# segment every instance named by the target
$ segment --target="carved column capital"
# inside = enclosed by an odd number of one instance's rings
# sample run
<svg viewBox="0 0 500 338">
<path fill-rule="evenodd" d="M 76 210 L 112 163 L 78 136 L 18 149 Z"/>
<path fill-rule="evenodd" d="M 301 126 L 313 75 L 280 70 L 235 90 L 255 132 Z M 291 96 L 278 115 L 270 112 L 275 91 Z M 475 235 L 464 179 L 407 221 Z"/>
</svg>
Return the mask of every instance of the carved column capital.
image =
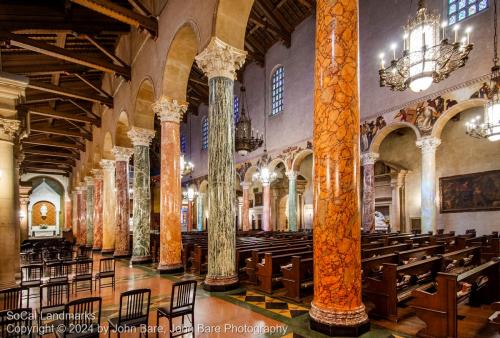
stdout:
<svg viewBox="0 0 500 338">
<path fill-rule="evenodd" d="M 362 166 L 369 165 L 373 165 L 378 160 L 379 156 L 379 154 L 377 153 L 369 152 L 367 153 L 363 153 L 361 156 L 361 164 Z"/>
<path fill-rule="evenodd" d="M 19 120 L 11 119 L 0 118 L 0 140 L 11 142 L 13 141 L 20 126 L 20 122 Z"/>
<path fill-rule="evenodd" d="M 155 131 L 147 129 L 134 127 L 127 133 L 128 136 L 131 140 L 134 146 L 145 146 L 149 147 L 150 144 L 155 135 Z"/>
<path fill-rule="evenodd" d="M 179 124 L 188 108 L 188 104 L 179 102 L 176 100 L 168 98 L 169 97 L 162 96 L 159 100 L 155 102 L 152 106 L 153 111 L 156 113 L 161 122 L 171 122 Z"/>
<path fill-rule="evenodd" d="M 28 197 L 20 197 L 20 205 L 24 207 L 28 205 L 30 201 L 30 198 Z"/>
<path fill-rule="evenodd" d="M 102 169 L 92 169 L 91 172 L 92 176 L 93 174 L 94 180 L 102 180 L 103 176 Z"/>
<path fill-rule="evenodd" d="M 84 179 L 87 187 L 88 186 L 93 186 L 94 184 L 94 178 L 91 176 L 85 176 Z"/>
<path fill-rule="evenodd" d="M 195 58 L 198 65 L 204 72 L 207 76 L 209 80 L 215 77 L 225 77 L 234 80 L 236 76 L 236 71 L 244 64 L 247 53 L 228 44 L 216 37 L 213 37 L 207 47 L 198 55 Z"/>
<path fill-rule="evenodd" d="M 416 143 L 417 147 L 421 148 L 423 154 L 424 153 L 428 153 L 435 152 L 437 148 L 441 143 L 441 141 L 439 138 L 431 137 L 424 137 L 416 141 Z"/>
<path fill-rule="evenodd" d="M 115 162 L 114 160 L 102 159 L 99 163 L 103 170 L 114 170 L 115 168 Z"/>
<path fill-rule="evenodd" d="M 241 182 L 241 184 L 240 184 L 243 190 L 247 190 L 251 187 L 251 183 L 247 182 Z"/>
<path fill-rule="evenodd" d="M 296 180 L 298 175 L 299 174 L 295 171 L 288 171 L 287 173 L 286 171 L 286 176 L 287 176 L 289 181 L 292 180 Z"/>
<path fill-rule="evenodd" d="M 113 153 L 115 157 L 115 161 L 123 161 L 128 162 L 131 156 L 133 155 L 134 151 L 132 148 L 121 147 L 119 146 L 114 146 L 112 150 Z"/>
</svg>

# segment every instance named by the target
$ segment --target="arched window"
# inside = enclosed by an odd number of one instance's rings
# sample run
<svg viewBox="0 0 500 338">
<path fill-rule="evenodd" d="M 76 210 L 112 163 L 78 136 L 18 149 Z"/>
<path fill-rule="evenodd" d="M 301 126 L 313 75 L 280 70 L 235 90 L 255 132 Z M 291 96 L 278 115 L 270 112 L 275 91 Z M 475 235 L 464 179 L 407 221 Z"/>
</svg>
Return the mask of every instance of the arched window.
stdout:
<svg viewBox="0 0 500 338">
<path fill-rule="evenodd" d="M 202 126 L 201 130 L 202 134 L 202 145 L 201 143 L 202 150 L 207 150 L 208 148 L 208 118 L 206 117 L 204 117 L 202 121 Z"/>
<path fill-rule="evenodd" d="M 235 125 L 238 122 L 240 114 L 240 106 L 239 97 L 235 95 L 234 98 L 234 119 Z"/>
<path fill-rule="evenodd" d="M 487 9 L 489 5 L 489 0 L 447 0 L 448 6 L 447 10 L 448 18 L 448 25 L 452 25 L 465 19 L 473 15 L 483 11 Z"/>
<path fill-rule="evenodd" d="M 271 79 L 271 115 L 273 116 L 283 111 L 284 93 L 284 66 L 280 66 L 275 69 Z"/>
<path fill-rule="evenodd" d="M 185 155 L 187 148 L 187 139 L 185 133 L 181 133 L 180 138 L 180 147 L 181 153 L 184 153 Z"/>
</svg>

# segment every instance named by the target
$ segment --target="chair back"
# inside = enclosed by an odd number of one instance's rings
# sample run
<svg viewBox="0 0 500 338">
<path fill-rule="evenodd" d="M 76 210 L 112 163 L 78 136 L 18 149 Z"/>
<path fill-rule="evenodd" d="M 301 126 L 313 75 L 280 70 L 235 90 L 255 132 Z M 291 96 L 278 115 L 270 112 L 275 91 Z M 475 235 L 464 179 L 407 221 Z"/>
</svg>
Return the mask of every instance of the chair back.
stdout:
<svg viewBox="0 0 500 338">
<path fill-rule="evenodd" d="M 32 308 L 18 308 L 20 309 L 6 310 L 0 311 L 0 335 L 2 338 L 25 337 L 32 337 Z"/>
<path fill-rule="evenodd" d="M 64 311 L 64 326 L 66 329 L 65 336 L 78 333 L 80 335 L 84 333 L 98 333 L 100 324 L 102 299 L 101 297 L 89 297 L 78 299 L 66 303 Z M 70 328 L 75 328 L 79 332 L 70 332 Z M 82 327 L 87 332 L 82 332 Z"/>
<path fill-rule="evenodd" d="M 69 289 L 70 291 L 69 282 L 58 282 L 56 283 L 51 283 L 40 286 L 40 310 L 47 308 L 62 306 L 69 302 L 70 294 Z"/>
<path fill-rule="evenodd" d="M 120 302 L 118 323 L 125 321 L 147 317 L 149 316 L 150 301 L 151 289 L 137 289 L 135 290 L 130 290 L 122 293 L 120 297 Z"/>
<path fill-rule="evenodd" d="M 41 279 L 43 275 L 43 265 L 39 264 L 32 264 L 30 265 L 21 267 L 21 282 L 40 281 L 41 283 Z"/>
<path fill-rule="evenodd" d="M 91 248 L 84 246 L 80 246 L 78 251 L 77 258 L 77 259 L 81 260 L 82 259 L 92 259 L 93 257 L 93 253 L 92 248 Z"/>
<path fill-rule="evenodd" d="M 43 263 L 42 252 L 40 251 L 34 251 L 29 254 L 29 259 L 28 257 L 29 264 L 41 264 Z"/>
<path fill-rule="evenodd" d="M 18 309 L 22 307 L 22 293 L 24 289 L 20 287 L 14 287 L 6 289 L 0 291 L 0 310 L 11 310 Z"/>
<path fill-rule="evenodd" d="M 99 264 L 99 271 L 100 273 L 107 272 L 115 272 L 115 259 L 113 258 L 101 258 Z"/>
<path fill-rule="evenodd" d="M 88 275 L 88 274 L 92 275 L 93 271 L 93 261 L 89 260 L 83 260 L 81 261 L 77 261 L 76 264 L 76 269 L 75 274 L 78 276 L 84 275 Z"/>
<path fill-rule="evenodd" d="M 194 309 L 195 300 L 196 294 L 197 282 L 194 280 L 186 280 L 188 281 L 183 281 L 172 284 L 171 303 L 170 308 L 172 312 L 177 309 L 187 307 Z"/>
</svg>

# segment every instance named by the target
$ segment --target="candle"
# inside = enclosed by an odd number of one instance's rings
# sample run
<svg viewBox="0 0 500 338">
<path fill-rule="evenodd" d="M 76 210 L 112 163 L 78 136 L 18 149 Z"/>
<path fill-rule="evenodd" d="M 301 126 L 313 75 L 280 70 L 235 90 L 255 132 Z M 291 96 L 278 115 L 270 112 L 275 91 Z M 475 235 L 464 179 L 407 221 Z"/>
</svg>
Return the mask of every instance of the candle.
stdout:
<svg viewBox="0 0 500 338">
<path fill-rule="evenodd" d="M 471 44 L 470 43 L 470 34 L 472 30 L 471 26 L 470 28 L 469 26 L 466 30 L 467 41 L 467 45 Z"/>
<path fill-rule="evenodd" d="M 458 39 L 458 35 L 459 25 L 455 25 L 454 29 L 455 35 L 455 43 L 457 43 Z"/>
<path fill-rule="evenodd" d="M 403 36 L 403 50 L 404 52 L 407 48 L 407 45 L 408 33 L 404 32 L 406 33 Z"/>
<path fill-rule="evenodd" d="M 446 33 L 447 21 L 443 21 L 442 26 L 441 24 L 442 30 L 442 39 L 443 41 L 446 37 Z"/>
<path fill-rule="evenodd" d="M 384 66 L 384 53 L 382 53 L 379 55 L 381 62 L 381 69 L 382 69 L 386 68 Z"/>
<path fill-rule="evenodd" d="M 394 44 L 391 44 L 391 48 L 393 52 L 393 60 L 396 60 L 396 47 L 397 47 L 396 43 L 392 43 Z"/>
</svg>

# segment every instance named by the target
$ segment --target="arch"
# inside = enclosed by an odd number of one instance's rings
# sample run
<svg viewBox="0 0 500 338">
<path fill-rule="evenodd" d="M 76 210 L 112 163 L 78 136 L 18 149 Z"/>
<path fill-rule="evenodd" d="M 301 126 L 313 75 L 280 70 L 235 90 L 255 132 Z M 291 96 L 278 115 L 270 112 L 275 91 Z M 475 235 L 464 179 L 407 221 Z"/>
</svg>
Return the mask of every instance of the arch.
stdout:
<svg viewBox="0 0 500 338">
<path fill-rule="evenodd" d="M 442 113 L 436 121 L 433 127 L 431 134 L 432 137 L 441 138 L 442 131 L 448 122 L 452 118 L 459 113 L 471 108 L 483 107 L 488 101 L 487 99 L 475 98 L 460 102 Z"/>
<path fill-rule="evenodd" d="M 155 99 L 155 92 L 152 80 L 150 78 L 146 78 L 140 83 L 139 89 L 137 93 L 136 98 L 134 109 L 134 126 L 141 128 L 150 129 L 150 130 L 154 129 L 154 113 L 152 109 L 152 105 Z"/>
<path fill-rule="evenodd" d="M 274 171 L 279 164 L 282 163 L 285 169 L 285 172 L 287 172 L 289 168 L 287 166 L 285 161 L 281 158 L 276 158 L 272 160 L 271 161 L 268 165 L 268 168 L 270 172 Z"/>
<path fill-rule="evenodd" d="M 252 178 L 254 173 L 257 172 L 258 169 L 257 166 L 254 165 L 250 167 L 246 170 L 244 177 L 244 182 L 247 183 L 252 183 Z"/>
<path fill-rule="evenodd" d="M 107 132 L 105 135 L 103 143 L 102 156 L 103 159 L 114 159 L 114 156 L 112 152 L 113 146 L 113 142 L 112 137 L 110 132 Z"/>
<path fill-rule="evenodd" d="M 308 156 L 313 154 L 313 153 L 312 149 L 305 149 L 300 151 L 294 156 L 294 158 L 291 167 L 292 170 L 297 172 L 300 170 L 300 166 L 303 160 Z"/>
<path fill-rule="evenodd" d="M 207 180 L 203 180 L 200 184 L 199 186 L 199 190 L 197 190 L 201 193 L 207 193 L 208 191 L 208 182 Z"/>
<path fill-rule="evenodd" d="M 222 40 L 228 44 L 242 50 L 244 49 L 244 43 L 246 32 L 247 23 L 254 0 L 219 0 L 219 1 L 216 13 L 215 24 L 215 36 Z"/>
<path fill-rule="evenodd" d="M 411 123 L 405 122 L 396 122 L 387 125 L 378 132 L 373 139 L 369 148 L 369 152 L 378 153 L 381 144 L 384 139 L 395 130 L 405 128 L 411 128 L 415 132 L 417 140 L 421 139 L 421 134 L 417 127 Z"/>
<path fill-rule="evenodd" d="M 127 134 L 130 128 L 128 117 L 127 113 L 124 111 L 122 111 L 119 116 L 116 128 L 115 139 L 116 146 L 131 148 L 132 144 L 130 139 Z"/>
<path fill-rule="evenodd" d="M 162 95 L 174 100 L 181 102 L 186 102 L 186 96 L 189 77 L 194 60 L 197 53 L 199 44 L 197 32 L 197 28 L 193 22 L 187 22 L 180 27 L 176 33 L 168 51 L 166 61 L 164 68 L 163 77 Z"/>
</svg>

